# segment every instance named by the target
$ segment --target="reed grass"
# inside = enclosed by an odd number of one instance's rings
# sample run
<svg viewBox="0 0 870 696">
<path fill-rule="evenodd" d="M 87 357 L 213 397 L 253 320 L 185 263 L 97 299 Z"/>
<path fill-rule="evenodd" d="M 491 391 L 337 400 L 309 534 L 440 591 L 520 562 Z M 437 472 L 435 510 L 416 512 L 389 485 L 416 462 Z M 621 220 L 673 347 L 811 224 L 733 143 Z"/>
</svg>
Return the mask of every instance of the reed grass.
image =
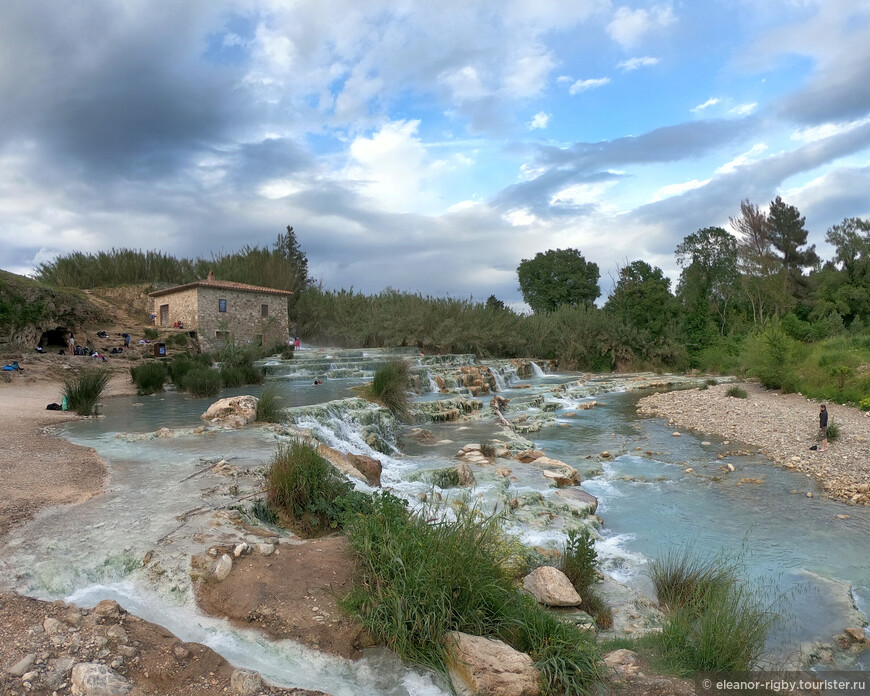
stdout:
<svg viewBox="0 0 870 696">
<path fill-rule="evenodd" d="M 276 384 L 270 384 L 263 389 L 257 403 L 257 407 L 256 418 L 257 422 L 276 423 L 280 423 L 283 412 L 282 399 Z"/>
<path fill-rule="evenodd" d="M 131 367 L 130 370 L 132 381 L 136 384 L 138 395 L 148 395 L 163 391 L 163 387 L 169 376 L 166 366 L 162 362 L 148 361 L 141 365 Z"/>
<path fill-rule="evenodd" d="M 409 398 L 408 391 L 410 384 L 408 363 L 404 360 L 398 359 L 389 362 L 375 372 L 371 385 L 363 392 L 367 397 L 381 404 L 390 410 L 399 420 L 408 420 L 408 414 Z"/>
<path fill-rule="evenodd" d="M 220 391 L 221 387 L 221 376 L 219 371 L 214 369 L 202 366 L 193 366 L 185 375 L 183 379 L 183 389 L 195 397 L 199 398 L 216 396 Z"/>
<path fill-rule="evenodd" d="M 108 384 L 111 374 L 103 368 L 87 368 L 78 374 L 64 381 L 63 395 L 67 402 L 69 408 L 82 416 L 88 416 L 93 415 L 95 406 Z"/>
</svg>

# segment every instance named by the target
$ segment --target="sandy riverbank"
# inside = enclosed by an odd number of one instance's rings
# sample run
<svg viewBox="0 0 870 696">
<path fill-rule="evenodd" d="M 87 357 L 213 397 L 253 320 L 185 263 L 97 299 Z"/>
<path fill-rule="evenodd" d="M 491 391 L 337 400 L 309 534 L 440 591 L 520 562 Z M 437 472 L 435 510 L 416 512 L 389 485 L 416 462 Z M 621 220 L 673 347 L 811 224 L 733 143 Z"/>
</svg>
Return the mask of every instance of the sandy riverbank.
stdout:
<svg viewBox="0 0 870 696">
<path fill-rule="evenodd" d="M 802 471 L 815 477 L 820 488 L 826 496 L 854 504 L 870 505 L 870 416 L 856 409 L 835 404 L 827 404 L 831 420 L 840 426 L 841 439 L 829 445 L 827 452 L 811 451 L 810 447 L 817 442 L 819 403 L 797 394 L 781 394 L 751 383 L 739 384 L 749 393 L 746 399 L 727 397 L 726 392 L 730 385 L 716 385 L 704 390 L 694 389 L 655 394 L 640 400 L 638 407 L 640 413 L 668 418 L 675 426 L 741 442 L 756 447 L 769 458 L 781 466 Z"/>
</svg>

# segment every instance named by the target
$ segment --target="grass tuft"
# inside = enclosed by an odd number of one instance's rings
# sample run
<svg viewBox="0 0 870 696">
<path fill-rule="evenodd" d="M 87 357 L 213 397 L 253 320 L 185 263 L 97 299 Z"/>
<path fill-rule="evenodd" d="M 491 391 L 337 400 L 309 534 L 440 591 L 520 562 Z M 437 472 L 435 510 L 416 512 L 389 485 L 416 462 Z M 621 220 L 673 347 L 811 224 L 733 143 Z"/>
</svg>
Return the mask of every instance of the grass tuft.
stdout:
<svg viewBox="0 0 870 696">
<path fill-rule="evenodd" d="M 219 371 L 208 367 L 201 366 L 197 366 L 190 369 L 185 375 L 183 381 L 183 389 L 193 396 L 198 398 L 215 396 L 220 392 L 221 384 L 221 377 Z"/>
<path fill-rule="evenodd" d="M 488 441 L 481 443 L 480 453 L 489 459 L 495 458 L 496 454 L 496 447 L 495 443 Z"/>
<path fill-rule="evenodd" d="M 258 400 L 256 418 L 256 422 L 276 423 L 280 422 L 283 411 L 282 400 L 276 385 L 271 384 L 264 388 Z"/>
<path fill-rule="evenodd" d="M 726 395 L 730 397 L 743 399 L 747 398 L 747 392 L 743 389 L 737 385 L 733 385 L 726 390 Z"/>
<path fill-rule="evenodd" d="M 826 436 L 829 442 L 835 442 L 840 439 L 841 434 L 841 430 L 839 425 L 835 421 L 831 420 L 831 422 L 827 425 L 826 430 Z"/>
<path fill-rule="evenodd" d="M 403 360 L 393 360 L 376 371 L 371 384 L 366 391 L 366 396 L 388 408 L 399 419 L 406 420 L 408 416 L 408 409 L 409 399 L 408 395 L 409 379 L 408 364 Z"/>
<path fill-rule="evenodd" d="M 168 377 L 166 366 L 161 362 L 148 361 L 141 365 L 131 367 L 130 370 L 132 381 L 136 384 L 138 395 L 144 395 L 153 394 L 162 391 L 165 383 Z"/>
<path fill-rule="evenodd" d="M 64 390 L 63 395 L 66 399 L 69 408 L 82 416 L 89 416 L 93 414 L 95 407 L 107 385 L 111 374 L 103 368 L 87 368 L 77 375 L 64 381 Z"/>
<path fill-rule="evenodd" d="M 605 629 L 612 627 L 613 623 L 612 610 L 597 592 L 594 586 L 597 581 L 597 552 L 594 547 L 594 539 L 587 529 L 579 531 L 571 529 L 568 533 L 568 538 L 564 552 L 561 557 L 561 570 L 571 582 L 581 597 L 581 608 L 593 617 L 600 628 Z"/>
</svg>

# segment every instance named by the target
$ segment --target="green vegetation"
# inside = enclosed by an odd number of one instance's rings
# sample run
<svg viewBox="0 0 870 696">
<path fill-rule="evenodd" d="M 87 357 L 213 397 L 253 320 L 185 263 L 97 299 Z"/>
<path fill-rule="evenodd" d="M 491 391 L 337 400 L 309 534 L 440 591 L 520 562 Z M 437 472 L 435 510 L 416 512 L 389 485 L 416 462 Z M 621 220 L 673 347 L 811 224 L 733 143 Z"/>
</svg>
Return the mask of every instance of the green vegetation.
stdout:
<svg viewBox="0 0 870 696">
<path fill-rule="evenodd" d="M 232 365 L 222 365 L 219 370 L 220 376 L 220 381 L 223 388 L 233 388 L 242 386 L 246 384 L 244 371 L 240 368 Z"/>
<path fill-rule="evenodd" d="M 271 462 L 267 477 L 267 500 L 269 505 L 288 521 L 293 530 L 305 537 L 316 536 L 342 526 L 346 513 L 358 506 L 365 508 L 369 497 L 355 491 L 352 484 L 318 453 L 316 447 L 300 440 L 294 440 L 279 447 Z"/>
<path fill-rule="evenodd" d="M 523 259 L 517 269 L 520 288 L 524 299 L 535 313 L 544 313 L 556 310 L 562 306 L 575 306 L 590 305 L 600 296 L 600 289 L 598 285 L 599 271 L 597 264 L 586 261 L 578 249 L 557 249 L 537 253 L 533 259 Z"/>
<path fill-rule="evenodd" d="M 167 345 L 174 346 L 178 348 L 186 348 L 188 344 L 188 335 L 179 333 L 170 335 L 166 340 Z"/>
<path fill-rule="evenodd" d="M 258 400 L 257 405 L 256 422 L 276 423 L 280 422 L 283 411 L 281 403 L 282 399 L 277 388 L 273 383 L 264 388 Z"/>
<path fill-rule="evenodd" d="M 781 619 L 774 610 L 776 602 L 768 601 L 768 593 L 762 588 L 740 580 L 737 564 L 721 557 L 696 557 L 688 550 L 669 553 L 664 559 L 652 563 L 650 572 L 659 602 L 668 609 L 662 633 L 648 639 L 658 655 L 660 665 L 670 671 L 686 675 L 700 671 L 746 670 L 754 667 L 763 653 L 766 638 L 771 630 Z"/>
<path fill-rule="evenodd" d="M 385 493 L 375 497 L 371 513 L 349 517 L 345 531 L 359 559 L 362 576 L 353 593 L 343 601 L 345 609 L 355 612 L 369 631 L 403 657 L 445 674 L 445 648 L 441 640 L 446 632 L 454 630 L 501 639 L 533 657 L 549 693 L 583 694 L 600 677 L 595 638 L 540 608 L 531 597 L 517 592 L 517 578 L 511 571 L 524 563 L 516 557 L 517 547 L 503 538 L 497 517 L 482 515 L 478 509 L 455 502 L 451 521 L 443 518 L 435 508 L 412 514 L 395 496 Z"/>
<path fill-rule="evenodd" d="M 169 375 L 177 390 L 184 391 L 185 387 L 184 381 L 187 374 L 195 367 L 203 367 L 210 368 L 213 363 L 211 356 L 206 354 L 193 355 L 181 354 L 172 358 L 168 365 Z"/>
<path fill-rule="evenodd" d="M 250 506 L 248 513 L 250 516 L 262 522 L 269 524 L 278 524 L 278 516 L 275 511 L 271 508 L 266 500 L 257 497 Z"/>
<path fill-rule="evenodd" d="M 839 425 L 831 419 L 831 422 L 827 425 L 826 430 L 826 437 L 829 442 L 834 442 L 839 439 L 841 434 Z"/>
<path fill-rule="evenodd" d="M 375 372 L 372 382 L 364 392 L 365 396 L 381 404 L 390 410 L 398 418 L 403 420 L 407 419 L 409 398 L 408 394 L 409 384 L 409 373 L 407 361 L 398 359 L 389 362 Z"/>
<path fill-rule="evenodd" d="M 495 458 L 496 454 L 496 446 L 494 442 L 486 441 L 481 443 L 480 447 L 480 451 L 483 456 L 491 459 Z"/>
<path fill-rule="evenodd" d="M 184 390 L 196 398 L 211 397 L 216 396 L 219 392 L 221 388 L 221 379 L 220 372 L 212 368 L 201 366 L 193 366 L 185 375 L 183 380 Z"/>
<path fill-rule="evenodd" d="M 143 330 L 144 339 L 145 338 L 153 341 L 157 339 L 159 335 L 158 329 L 149 327 Z"/>
<path fill-rule="evenodd" d="M 603 629 L 612 628 L 613 621 L 612 612 L 597 592 L 594 586 L 597 580 L 597 553 L 594 547 L 594 539 L 585 527 L 581 532 L 574 530 L 569 530 L 566 546 L 561 559 L 561 570 L 571 582 L 582 599 L 581 607 L 595 619 L 598 626 Z"/>
<path fill-rule="evenodd" d="M 730 397 L 743 399 L 747 398 L 747 392 L 743 389 L 737 385 L 733 385 L 726 390 L 726 395 Z"/>
<path fill-rule="evenodd" d="M 163 362 L 149 361 L 141 365 L 130 367 L 131 377 L 137 388 L 137 393 L 141 395 L 153 394 L 162 391 L 163 387 L 169 376 L 167 369 Z"/>
<path fill-rule="evenodd" d="M 107 370 L 100 368 L 88 368 L 73 377 L 64 381 L 64 388 L 63 395 L 70 409 L 83 416 L 93 415 L 95 407 L 107 385 L 111 375 Z"/>
</svg>

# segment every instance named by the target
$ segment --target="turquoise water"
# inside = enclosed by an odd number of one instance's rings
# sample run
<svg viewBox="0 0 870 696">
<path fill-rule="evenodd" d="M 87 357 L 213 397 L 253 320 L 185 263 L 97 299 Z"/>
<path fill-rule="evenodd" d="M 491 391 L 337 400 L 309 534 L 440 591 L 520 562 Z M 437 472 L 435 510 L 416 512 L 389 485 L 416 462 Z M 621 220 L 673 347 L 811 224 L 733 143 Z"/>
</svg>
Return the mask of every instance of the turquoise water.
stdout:
<svg viewBox="0 0 870 696">
<path fill-rule="evenodd" d="M 727 458 L 738 470 L 725 475 L 716 454 L 747 447 L 685 432 L 678 438 L 664 420 L 638 417 L 635 403 L 645 392 L 607 392 L 622 387 L 620 379 L 554 392 L 552 388 L 577 382 L 579 374 L 543 375 L 521 381 L 506 373 L 503 395 L 511 399 L 508 417 L 552 415 L 552 423 L 524 436 L 548 454 L 576 468 L 584 477 L 583 488 L 597 496 L 604 526 L 598 548 L 605 571 L 642 591 L 652 592 L 645 573 L 649 559 L 688 545 L 712 554 L 721 550 L 741 559 L 746 578 L 783 597 L 781 609 L 793 619 L 783 624 L 770 643 L 793 651 L 806 641 L 829 638 L 854 622 L 852 597 L 865 612 L 870 595 L 870 568 L 866 551 L 870 530 L 870 510 L 805 496 L 816 487 L 805 475 L 775 468 L 758 455 Z M 179 525 L 178 516 L 201 504 L 218 508 L 235 502 L 211 475 L 182 480 L 212 460 L 225 459 L 244 470 L 265 466 L 276 445 L 276 433 L 257 427 L 200 436 L 191 432 L 214 399 L 192 399 L 184 394 L 166 393 L 159 396 L 106 398 L 103 418 L 71 423 L 64 433 L 72 440 L 95 448 L 109 465 L 111 474 L 106 494 L 81 505 L 45 512 L 25 528 L 0 560 L 0 567 L 18 590 L 44 597 L 76 597 L 92 604 L 104 597 L 124 597 L 150 619 L 174 629 L 180 611 L 188 640 L 200 640 L 223 652 L 235 663 L 266 671 L 278 684 L 307 686 L 329 678 L 332 693 L 441 693 L 441 688 L 413 672 L 391 667 L 391 688 L 326 660 L 313 674 L 279 666 L 296 648 L 272 645 L 198 614 L 190 599 L 184 571 L 156 581 L 138 570 L 138 559 Z M 401 437 L 389 456 L 373 450 L 362 440 L 354 414 L 340 412 L 306 424 L 332 446 L 375 456 L 384 463 L 383 484 L 412 501 L 431 490 L 427 482 L 411 480 L 422 470 L 451 466 L 461 445 L 505 436 L 488 412 L 489 395 L 485 397 L 482 420 L 443 424 L 425 424 L 440 444 L 426 446 Z M 507 499 L 534 492 L 555 501 L 555 491 L 536 467 L 499 459 L 493 467 L 473 467 L 478 482 L 470 495 L 484 507 L 503 505 Z M 362 378 L 328 378 L 317 387 L 308 380 L 309 369 L 299 370 L 274 381 L 289 407 L 300 407 L 350 397 Z M 510 519 L 506 527 L 529 543 L 559 546 L 565 541 L 562 519 Z M 170 546 L 181 568 L 188 554 L 196 551 L 195 520 Z M 116 435 L 152 432 L 162 427 L 187 429 L 178 437 L 142 441 Z M 330 364 L 334 373 L 347 374 L 351 358 Z M 538 396 L 558 405 L 545 415 L 536 405 Z M 263 387 L 248 387 L 220 394 L 259 393 Z M 587 411 L 576 408 L 593 398 L 599 405 Z M 354 356 L 353 370 L 365 372 L 366 365 Z M 496 474 L 495 468 L 511 469 L 510 480 Z M 740 478 L 762 479 L 763 483 L 740 483 Z M 614 457 L 600 459 L 605 450 Z"/>
</svg>

